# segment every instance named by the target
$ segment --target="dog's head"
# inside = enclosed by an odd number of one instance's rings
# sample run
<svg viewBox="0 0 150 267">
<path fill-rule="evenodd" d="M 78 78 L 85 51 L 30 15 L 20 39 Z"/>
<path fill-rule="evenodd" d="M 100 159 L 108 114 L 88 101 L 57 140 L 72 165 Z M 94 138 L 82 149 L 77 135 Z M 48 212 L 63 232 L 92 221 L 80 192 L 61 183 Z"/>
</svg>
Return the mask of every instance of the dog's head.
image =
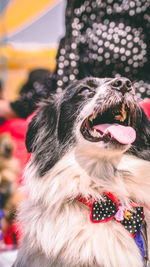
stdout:
<svg viewBox="0 0 150 267">
<path fill-rule="evenodd" d="M 99 153 L 110 153 L 110 151 L 114 153 L 122 153 L 128 149 L 135 140 L 138 126 L 135 124 L 140 124 L 141 126 L 143 114 L 135 99 L 135 93 L 131 82 L 126 78 L 108 78 L 102 79 L 89 77 L 75 82 L 71 85 L 59 96 L 55 95 L 51 96 L 48 100 L 42 103 L 38 112 L 30 124 L 29 127 L 26 139 L 26 144 L 29 152 L 34 152 L 34 157 L 40 173 L 42 175 L 52 167 L 67 151 L 73 147 L 80 145 L 84 147 L 88 146 L 93 150 L 98 148 Z M 136 116 L 137 112 L 139 114 L 137 120 Z M 150 135 L 147 131 L 144 135 Z M 147 136 L 143 138 L 149 138 Z"/>
</svg>

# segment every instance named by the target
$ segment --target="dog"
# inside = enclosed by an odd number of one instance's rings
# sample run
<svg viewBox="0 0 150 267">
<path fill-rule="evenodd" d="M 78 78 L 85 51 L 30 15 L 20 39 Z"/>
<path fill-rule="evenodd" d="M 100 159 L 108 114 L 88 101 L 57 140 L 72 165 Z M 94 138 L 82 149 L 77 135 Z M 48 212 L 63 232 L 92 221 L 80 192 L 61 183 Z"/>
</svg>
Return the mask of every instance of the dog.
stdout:
<svg viewBox="0 0 150 267">
<path fill-rule="evenodd" d="M 24 235 L 14 267 L 109 267 L 142 267 L 144 258 L 135 240 L 135 236 L 142 226 L 143 216 L 143 207 L 150 207 L 150 166 L 149 162 L 150 156 L 150 127 L 148 119 L 136 101 L 133 85 L 127 78 L 98 78 L 88 77 L 70 85 L 59 95 L 53 95 L 42 103 L 37 113 L 32 120 L 29 126 L 26 138 L 26 144 L 28 151 L 33 153 L 25 171 L 27 197 L 22 203 L 18 217 L 23 227 Z M 133 233 L 130 229 L 129 218 L 133 219 Z M 141 217 L 136 220 L 135 215 Z"/>
</svg>

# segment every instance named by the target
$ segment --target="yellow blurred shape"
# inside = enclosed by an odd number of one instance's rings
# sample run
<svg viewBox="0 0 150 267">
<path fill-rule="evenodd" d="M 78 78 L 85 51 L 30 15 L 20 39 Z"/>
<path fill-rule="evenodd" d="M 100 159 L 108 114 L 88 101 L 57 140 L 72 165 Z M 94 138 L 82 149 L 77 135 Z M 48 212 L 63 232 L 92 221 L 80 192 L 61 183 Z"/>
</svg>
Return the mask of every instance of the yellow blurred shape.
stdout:
<svg viewBox="0 0 150 267">
<path fill-rule="evenodd" d="M 58 2 L 60 2 L 57 0 L 13 0 L 7 7 L 3 15 L 0 20 L 0 25 L 5 24 L 5 28 L 7 31 L 7 35 L 13 34 L 14 33 L 19 30 L 21 30 L 21 28 L 25 26 L 37 17 L 48 9 L 53 6 Z M 0 27 L 0 35 L 1 37 L 4 33 L 3 31 Z"/>
</svg>

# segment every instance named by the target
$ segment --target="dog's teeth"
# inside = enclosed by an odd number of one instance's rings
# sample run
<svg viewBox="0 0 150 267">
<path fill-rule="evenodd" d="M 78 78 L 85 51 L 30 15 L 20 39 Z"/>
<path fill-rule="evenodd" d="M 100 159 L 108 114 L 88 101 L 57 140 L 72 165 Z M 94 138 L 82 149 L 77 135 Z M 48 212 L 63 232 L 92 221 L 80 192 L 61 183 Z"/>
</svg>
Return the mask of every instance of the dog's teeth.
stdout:
<svg viewBox="0 0 150 267">
<path fill-rule="evenodd" d="M 92 114 L 89 118 L 89 122 L 90 120 L 92 123 L 93 119 L 93 115 Z"/>
<path fill-rule="evenodd" d="M 93 136 L 95 137 L 99 137 L 99 133 L 94 129 Z"/>
<path fill-rule="evenodd" d="M 89 117 L 89 119 L 91 122 L 96 118 L 96 114 L 95 113 L 93 114 Z"/>
<path fill-rule="evenodd" d="M 97 114 L 95 113 L 93 114 L 94 120 L 96 118 Z"/>
<path fill-rule="evenodd" d="M 99 132 L 96 131 L 96 129 L 92 130 L 89 131 L 92 136 L 94 137 L 98 137 L 99 138 L 101 136 Z"/>
</svg>

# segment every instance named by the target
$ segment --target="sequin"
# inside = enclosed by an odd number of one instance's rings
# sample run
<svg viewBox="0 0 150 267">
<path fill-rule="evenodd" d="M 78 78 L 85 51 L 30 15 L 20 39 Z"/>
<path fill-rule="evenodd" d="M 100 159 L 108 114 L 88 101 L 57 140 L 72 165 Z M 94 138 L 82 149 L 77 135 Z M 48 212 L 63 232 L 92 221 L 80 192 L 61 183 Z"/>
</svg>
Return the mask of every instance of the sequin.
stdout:
<svg viewBox="0 0 150 267">
<path fill-rule="evenodd" d="M 66 21 L 67 29 L 65 39 L 59 49 L 59 54 L 57 58 L 57 66 L 56 71 L 58 81 L 62 81 L 62 86 L 59 82 L 58 88 L 64 88 L 71 80 L 83 78 L 87 75 L 100 76 L 98 77 L 115 76 L 126 76 L 132 80 L 132 81 L 137 80 L 136 92 L 136 96 L 138 99 L 148 97 L 150 94 L 150 80 L 149 75 L 150 63 L 150 17 L 149 13 L 150 5 L 150 0 L 124 0 L 120 1 L 108 0 L 104 1 L 100 0 L 87 1 L 87 0 L 77 4 L 68 5 L 66 11 Z M 73 5 L 77 5 L 75 9 L 73 9 Z M 143 85 L 138 81 L 143 81 Z"/>
</svg>

